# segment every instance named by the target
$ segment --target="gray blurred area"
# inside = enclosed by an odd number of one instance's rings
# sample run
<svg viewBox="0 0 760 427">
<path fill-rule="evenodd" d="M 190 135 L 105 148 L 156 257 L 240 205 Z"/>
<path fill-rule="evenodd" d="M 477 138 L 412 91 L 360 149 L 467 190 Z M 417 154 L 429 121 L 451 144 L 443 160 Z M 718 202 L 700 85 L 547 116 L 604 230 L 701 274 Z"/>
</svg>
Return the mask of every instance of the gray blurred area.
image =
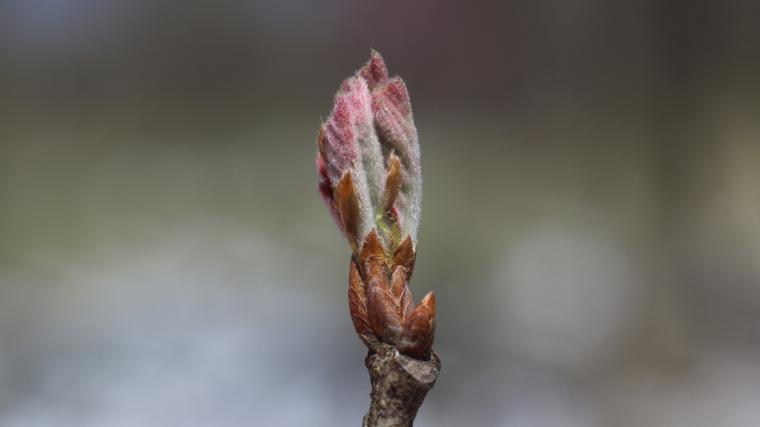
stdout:
<svg viewBox="0 0 760 427">
<path fill-rule="evenodd" d="M 436 349 L 444 363 L 441 377 L 420 411 L 417 426 L 592 427 L 750 427 L 760 425 L 760 231 L 760 6 L 752 1 L 506 1 L 502 2 L 265 0 L 246 3 L 150 0 L 10 0 L 0 2 L 0 425 L 5 427 L 238 426 L 358 426 L 370 398 L 363 348 L 353 331 L 345 304 L 349 251 L 316 193 L 315 134 L 339 84 L 377 48 L 410 88 L 423 154 L 424 204 L 413 290 L 418 298 L 434 288 L 439 304 Z"/>
</svg>

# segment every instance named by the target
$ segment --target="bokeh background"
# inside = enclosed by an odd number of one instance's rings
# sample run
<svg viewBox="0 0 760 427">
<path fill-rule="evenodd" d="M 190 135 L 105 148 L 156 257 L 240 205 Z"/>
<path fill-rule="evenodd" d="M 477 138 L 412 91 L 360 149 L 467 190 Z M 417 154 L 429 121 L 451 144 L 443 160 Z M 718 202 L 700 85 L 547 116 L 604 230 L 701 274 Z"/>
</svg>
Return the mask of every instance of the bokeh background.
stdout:
<svg viewBox="0 0 760 427">
<path fill-rule="evenodd" d="M 349 252 L 316 193 L 315 136 L 339 83 L 368 58 L 370 46 L 382 51 L 392 72 L 402 74 L 410 89 L 423 153 L 424 204 L 413 290 L 418 297 L 434 288 L 440 301 L 436 348 L 444 363 L 441 377 L 420 411 L 418 426 L 595 427 L 760 426 L 760 31 L 758 2 L 580 0 L 547 2 L 267 0 L 244 3 L 152 0 L 8 0 L 0 2 L 0 426 L 357 426 L 367 407 L 369 387 L 363 348 L 353 332 L 345 303 Z"/>
</svg>

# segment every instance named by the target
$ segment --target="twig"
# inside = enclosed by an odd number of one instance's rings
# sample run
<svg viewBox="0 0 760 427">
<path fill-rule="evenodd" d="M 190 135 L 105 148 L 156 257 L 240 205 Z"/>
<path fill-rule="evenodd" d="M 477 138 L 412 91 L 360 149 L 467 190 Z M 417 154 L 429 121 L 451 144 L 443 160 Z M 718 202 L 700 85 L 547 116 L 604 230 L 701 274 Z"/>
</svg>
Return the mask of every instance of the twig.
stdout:
<svg viewBox="0 0 760 427">
<path fill-rule="evenodd" d="M 380 343 L 372 346 L 365 360 L 365 364 L 369 372 L 372 386 L 370 407 L 363 421 L 363 427 L 411 427 L 418 411 L 429 390 L 433 387 L 440 371 L 440 361 L 434 353 L 429 361 L 423 361 L 401 354 L 391 345 Z"/>
</svg>

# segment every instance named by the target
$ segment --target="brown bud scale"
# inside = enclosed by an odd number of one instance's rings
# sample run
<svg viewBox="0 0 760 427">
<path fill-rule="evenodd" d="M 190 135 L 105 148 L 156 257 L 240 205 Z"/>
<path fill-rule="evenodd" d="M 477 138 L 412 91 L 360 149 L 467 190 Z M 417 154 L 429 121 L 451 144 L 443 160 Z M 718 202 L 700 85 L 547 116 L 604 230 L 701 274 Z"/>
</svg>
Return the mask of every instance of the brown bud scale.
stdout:
<svg viewBox="0 0 760 427">
<path fill-rule="evenodd" d="M 360 209 L 351 174 L 347 173 L 341 180 L 337 186 L 335 192 L 335 204 L 340 217 L 343 230 L 352 248 L 358 247 L 360 216 Z"/>
<path fill-rule="evenodd" d="M 410 276 L 409 271 L 414 265 L 415 254 L 410 237 L 405 239 L 393 250 L 390 260 L 374 228 L 369 233 L 361 246 L 358 258 L 351 261 L 348 296 L 350 313 L 356 332 L 364 341 L 375 340 L 396 346 L 401 353 L 423 360 L 428 360 L 431 355 L 435 322 L 435 298 L 432 292 L 427 294 L 415 308 L 408 282 Z"/>
</svg>

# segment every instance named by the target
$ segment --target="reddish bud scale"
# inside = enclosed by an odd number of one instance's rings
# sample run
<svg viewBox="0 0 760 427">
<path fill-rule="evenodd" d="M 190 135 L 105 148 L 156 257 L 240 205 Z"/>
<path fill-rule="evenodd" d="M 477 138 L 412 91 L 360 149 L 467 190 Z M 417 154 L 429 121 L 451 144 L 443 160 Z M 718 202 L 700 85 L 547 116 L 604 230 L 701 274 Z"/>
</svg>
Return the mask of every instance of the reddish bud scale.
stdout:
<svg viewBox="0 0 760 427">
<path fill-rule="evenodd" d="M 426 360 L 430 357 L 432 348 L 435 325 L 435 301 L 434 294 L 431 292 L 425 296 L 421 302 L 410 314 L 405 320 L 403 330 L 398 347 L 399 351 L 403 353 L 419 359 Z"/>
<path fill-rule="evenodd" d="M 427 295 L 418 306 L 414 307 L 412 294 L 408 284 L 410 269 L 414 264 L 415 254 L 408 239 L 397 247 L 391 257 L 387 255 L 374 229 L 368 234 L 359 252 L 359 256 L 352 259 L 348 290 L 349 308 L 352 320 L 357 333 L 365 342 L 376 340 L 396 346 L 400 352 L 419 359 L 428 360 L 432 351 L 435 311 L 435 300 L 432 292 Z"/>
<path fill-rule="evenodd" d="M 356 251 L 359 241 L 361 217 L 359 200 L 356 194 L 351 174 L 347 173 L 341 180 L 335 190 L 335 201 L 334 205 L 339 215 L 341 223 L 342 229 L 346 235 L 352 250 Z"/>
<path fill-rule="evenodd" d="M 349 309 L 355 329 L 358 335 L 364 339 L 373 335 L 370 324 L 367 312 L 367 300 L 365 291 L 365 287 L 355 262 L 352 260 L 350 268 L 348 296 L 349 304 Z"/>
</svg>

